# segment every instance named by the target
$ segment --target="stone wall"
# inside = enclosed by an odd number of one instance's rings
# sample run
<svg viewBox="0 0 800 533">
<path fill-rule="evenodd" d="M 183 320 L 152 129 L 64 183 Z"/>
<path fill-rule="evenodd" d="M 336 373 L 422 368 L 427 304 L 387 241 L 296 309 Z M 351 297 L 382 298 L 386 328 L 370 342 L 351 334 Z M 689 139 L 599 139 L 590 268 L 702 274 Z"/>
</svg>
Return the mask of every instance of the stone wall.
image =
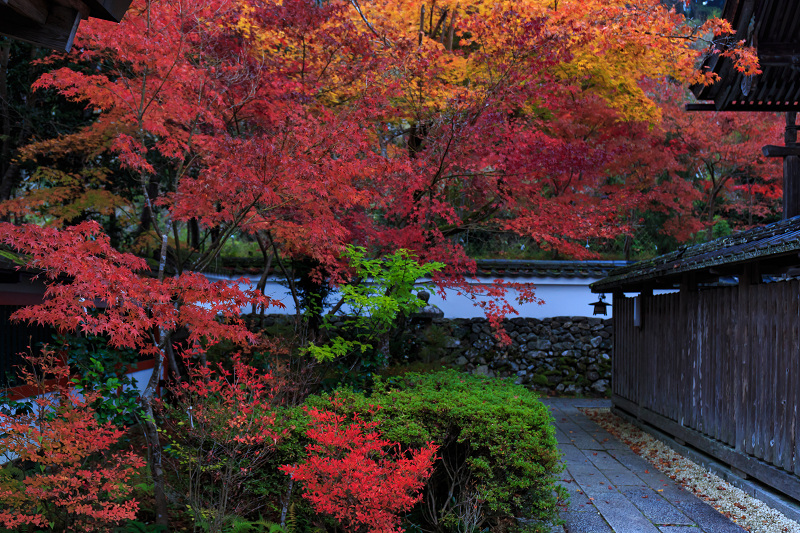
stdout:
<svg viewBox="0 0 800 533">
<path fill-rule="evenodd" d="M 512 341 L 511 345 L 503 346 L 496 340 L 486 319 L 434 319 L 430 324 L 418 324 L 414 329 L 413 335 L 421 357 L 429 361 L 439 359 L 471 373 L 503 377 L 516 377 L 516 382 L 535 390 L 558 392 L 569 394 L 603 395 L 610 386 L 611 372 L 612 329 L 611 320 L 586 317 L 555 317 L 542 319 L 528 318 L 516 318 L 505 320 L 503 324 Z"/>
<path fill-rule="evenodd" d="M 396 358 L 400 353 L 409 362 L 439 363 L 461 369 L 470 373 L 501 377 L 514 377 L 516 382 L 534 390 L 556 393 L 594 395 L 604 395 L 610 386 L 611 372 L 612 328 L 611 319 L 583 317 L 556 317 L 543 319 L 527 318 L 515 318 L 503 321 L 503 325 L 512 341 L 509 346 L 502 346 L 497 340 L 486 318 L 456 319 L 438 318 L 422 320 L 411 319 L 402 336 L 393 341 L 395 347 L 392 351 Z M 287 315 L 271 315 L 266 317 L 262 327 L 273 334 L 284 334 L 280 327 L 291 329 L 288 324 L 293 318 Z M 334 325 L 342 320 L 336 317 Z"/>
</svg>

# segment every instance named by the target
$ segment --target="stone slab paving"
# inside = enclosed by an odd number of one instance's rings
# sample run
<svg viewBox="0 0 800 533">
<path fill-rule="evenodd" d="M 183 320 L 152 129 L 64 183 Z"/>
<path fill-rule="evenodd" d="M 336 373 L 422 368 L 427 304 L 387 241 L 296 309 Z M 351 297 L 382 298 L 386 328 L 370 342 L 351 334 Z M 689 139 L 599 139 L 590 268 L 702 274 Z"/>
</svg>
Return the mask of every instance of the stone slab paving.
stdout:
<svg viewBox="0 0 800 533">
<path fill-rule="evenodd" d="M 682 488 L 580 412 L 578 407 L 610 407 L 610 401 L 586 399 L 547 399 L 543 402 L 549 406 L 555 419 L 556 436 L 566 464 L 561 483 L 570 495 L 570 506 L 563 513 L 565 533 L 743 533 L 745 530 L 692 494 Z"/>
</svg>

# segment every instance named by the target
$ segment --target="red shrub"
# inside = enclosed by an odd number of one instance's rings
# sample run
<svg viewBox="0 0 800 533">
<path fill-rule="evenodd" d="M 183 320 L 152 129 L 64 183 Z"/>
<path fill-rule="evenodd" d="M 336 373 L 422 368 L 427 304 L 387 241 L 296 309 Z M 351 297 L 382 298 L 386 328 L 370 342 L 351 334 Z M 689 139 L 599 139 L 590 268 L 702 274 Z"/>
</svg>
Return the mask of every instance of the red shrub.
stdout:
<svg viewBox="0 0 800 533">
<path fill-rule="evenodd" d="M 307 435 L 315 442 L 307 446 L 308 460 L 301 465 L 281 467 L 283 471 L 304 484 L 304 496 L 318 512 L 331 515 L 338 520 L 347 531 L 365 531 L 384 533 L 399 531 L 399 513 L 412 507 L 421 497 L 421 490 L 431 473 L 437 447 L 431 443 L 419 450 L 401 450 L 400 445 L 382 438 L 375 422 L 364 421 L 355 413 L 350 420 L 343 414 L 313 408 L 307 411 L 312 420 Z M 333 400 L 333 408 L 339 407 L 337 400 Z"/>
</svg>

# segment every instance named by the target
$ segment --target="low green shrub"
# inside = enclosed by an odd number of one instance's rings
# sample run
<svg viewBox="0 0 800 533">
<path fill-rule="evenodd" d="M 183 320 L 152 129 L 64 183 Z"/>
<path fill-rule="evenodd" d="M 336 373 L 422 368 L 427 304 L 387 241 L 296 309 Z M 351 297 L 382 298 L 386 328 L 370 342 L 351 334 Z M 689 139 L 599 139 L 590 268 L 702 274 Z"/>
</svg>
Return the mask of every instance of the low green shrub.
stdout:
<svg viewBox="0 0 800 533">
<path fill-rule="evenodd" d="M 371 396 L 350 390 L 336 392 L 334 403 L 328 395 L 309 397 L 301 407 L 274 407 L 274 429 L 281 435 L 256 467 L 252 464 L 234 470 L 244 476 L 234 484 L 240 491 L 245 489 L 259 505 L 231 509 L 244 520 L 262 520 L 280 525 L 290 533 L 321 531 L 341 531 L 343 527 L 334 517 L 316 512 L 303 497 L 304 483 L 281 472 L 282 465 L 297 465 L 307 460 L 308 446 L 313 443 L 306 434 L 310 421 L 308 413 L 315 408 L 335 412 L 367 422 L 374 421 L 383 438 L 400 444 L 403 454 L 435 444 L 439 448 L 432 475 L 425 485 L 422 499 L 404 518 L 403 528 L 407 531 L 426 531 L 442 533 L 505 533 L 511 531 L 549 531 L 563 493 L 556 484 L 556 476 L 562 467 L 549 412 L 533 393 L 508 381 L 476 377 L 449 370 L 430 373 L 411 373 L 377 379 Z M 202 475 L 212 475 L 204 483 L 205 489 L 220 488 L 225 480 L 214 478 L 214 472 L 204 470 Z M 183 420 L 182 429 L 200 422 L 199 412 L 194 412 L 192 420 Z M 175 450 L 168 446 L 165 455 L 173 457 Z M 229 520 L 219 530 L 226 530 L 234 523 Z M 191 476 L 191 472 L 184 472 L 184 480 Z"/>
<path fill-rule="evenodd" d="M 423 500 L 409 517 L 408 529 L 418 528 L 443 532 L 475 533 L 483 531 L 502 532 L 513 530 L 547 530 L 556 517 L 557 507 L 564 494 L 556 484 L 556 475 L 562 467 L 549 411 L 531 391 L 506 381 L 480 378 L 452 371 L 427 374 L 409 374 L 376 382 L 374 392 L 369 398 L 353 392 L 339 392 L 340 409 L 367 414 L 374 405 L 382 407 L 375 415 L 386 438 L 410 448 L 420 448 L 430 441 L 440 446 L 433 474 L 425 487 Z M 310 398 L 308 404 L 328 402 L 318 398 Z"/>
</svg>

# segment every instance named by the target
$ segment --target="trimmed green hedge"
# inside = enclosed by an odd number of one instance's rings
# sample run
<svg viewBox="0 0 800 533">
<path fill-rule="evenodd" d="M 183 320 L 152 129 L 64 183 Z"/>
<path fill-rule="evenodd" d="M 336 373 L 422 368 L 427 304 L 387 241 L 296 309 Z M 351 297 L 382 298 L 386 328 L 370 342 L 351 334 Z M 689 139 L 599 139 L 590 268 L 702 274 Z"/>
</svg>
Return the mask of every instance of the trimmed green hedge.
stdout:
<svg viewBox="0 0 800 533">
<path fill-rule="evenodd" d="M 346 409 L 366 414 L 372 404 L 382 407 L 375 416 L 381 420 L 380 428 L 384 436 L 405 446 L 417 448 L 430 441 L 441 446 L 435 470 L 425 489 L 424 498 L 409 518 L 408 531 L 416 525 L 422 529 L 444 532 L 475 533 L 482 531 L 502 532 L 520 529 L 549 531 L 549 524 L 556 519 L 558 503 L 564 495 L 556 484 L 556 476 L 562 469 L 550 413 L 531 391 L 506 381 L 481 378 L 451 371 L 427 374 L 409 374 L 377 382 L 373 394 L 368 398 L 361 394 L 349 392 L 338 393 Z M 309 398 L 309 403 L 325 408 L 327 401 Z"/>
</svg>

